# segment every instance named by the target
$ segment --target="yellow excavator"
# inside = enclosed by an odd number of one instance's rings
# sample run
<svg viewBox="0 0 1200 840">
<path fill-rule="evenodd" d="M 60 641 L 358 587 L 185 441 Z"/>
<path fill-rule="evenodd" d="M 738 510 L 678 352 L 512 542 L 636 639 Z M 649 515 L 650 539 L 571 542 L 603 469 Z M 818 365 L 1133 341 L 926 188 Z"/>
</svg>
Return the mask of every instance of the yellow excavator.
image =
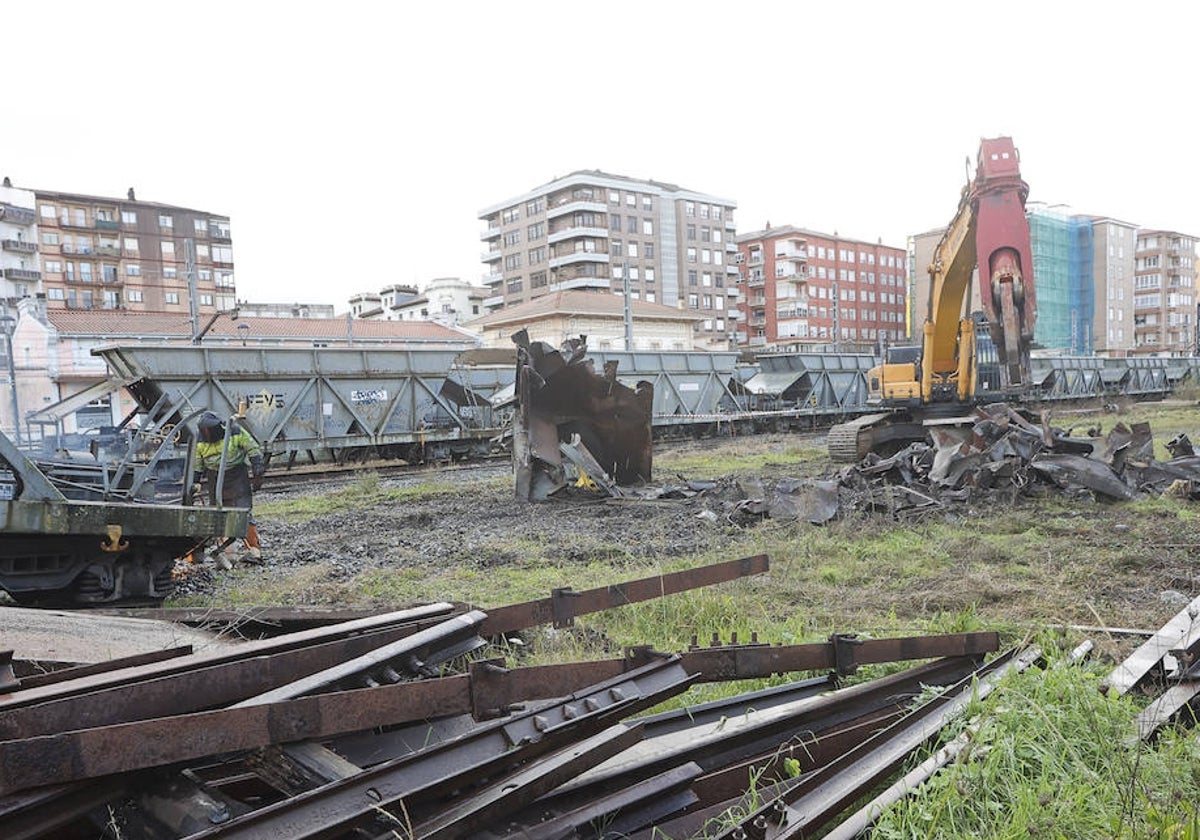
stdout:
<svg viewBox="0 0 1200 840">
<path fill-rule="evenodd" d="M 961 425 L 970 407 L 980 402 L 1008 400 L 1028 387 L 1030 347 L 1037 313 L 1029 228 L 1024 210 L 1029 186 L 1021 179 L 1018 152 L 1009 136 L 981 140 L 974 178 L 964 187 L 956 214 L 938 244 L 929 269 L 931 288 L 921 347 L 891 347 L 882 363 L 868 372 L 868 403 L 884 410 L 833 427 L 828 436 L 828 450 L 833 461 L 856 462 L 873 452 L 886 456 L 927 437 L 930 427 Z M 968 311 L 972 274 L 978 264 L 984 322 L 999 360 L 999 382 L 997 388 L 980 389 L 976 339 L 977 322 Z"/>
</svg>

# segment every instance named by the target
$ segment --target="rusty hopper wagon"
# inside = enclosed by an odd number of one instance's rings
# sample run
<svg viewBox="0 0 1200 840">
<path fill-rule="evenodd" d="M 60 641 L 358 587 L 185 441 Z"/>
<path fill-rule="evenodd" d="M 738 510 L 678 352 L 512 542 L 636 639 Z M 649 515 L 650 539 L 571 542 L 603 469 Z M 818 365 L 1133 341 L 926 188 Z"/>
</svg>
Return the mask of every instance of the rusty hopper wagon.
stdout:
<svg viewBox="0 0 1200 840">
<path fill-rule="evenodd" d="M 4 436 L 0 434 L 0 586 L 18 602 L 65 606 L 130 601 L 160 601 L 172 592 L 174 561 L 208 540 L 244 536 L 247 528 L 247 510 L 193 507 L 133 497 L 124 492 L 134 485 L 124 481 L 113 487 L 109 470 L 93 485 L 83 485 L 78 474 L 70 476 L 71 498 L 64 494 L 59 484 Z"/>
<path fill-rule="evenodd" d="M 224 416 L 244 408 L 244 423 L 277 463 L 279 459 L 341 462 L 364 454 L 415 461 L 436 460 L 485 453 L 497 431 L 489 396 L 505 379 L 461 371 L 457 359 L 470 345 L 407 349 L 270 347 L 266 348 L 144 345 L 109 346 L 95 349 L 148 414 L 182 416 L 204 407 Z"/>
</svg>

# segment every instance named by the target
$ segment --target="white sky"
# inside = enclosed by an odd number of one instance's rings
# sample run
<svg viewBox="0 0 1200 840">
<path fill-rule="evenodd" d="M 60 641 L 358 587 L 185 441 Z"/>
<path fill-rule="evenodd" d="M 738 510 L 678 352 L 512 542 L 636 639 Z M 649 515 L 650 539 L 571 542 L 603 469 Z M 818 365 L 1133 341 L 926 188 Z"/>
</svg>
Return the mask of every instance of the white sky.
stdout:
<svg viewBox="0 0 1200 840">
<path fill-rule="evenodd" d="M 133 185 L 138 197 L 231 216 L 238 297 L 256 301 L 333 303 L 342 311 L 350 294 L 398 282 L 423 284 L 435 276 L 481 277 L 478 211 L 580 168 L 669 182 L 736 201 L 739 231 L 790 224 L 903 246 L 905 237 L 949 222 L 980 137 L 1010 134 L 1016 140 L 1032 199 L 1200 236 L 1196 91 L 1200 4 L 1193 2 L 832 2 L 729 2 L 657 0 L 454 2 L 81 2 L 20 3 L 6 15 L 3 59 L 7 94 L 0 132 L 0 172 L 18 186 L 120 197 Z"/>
</svg>

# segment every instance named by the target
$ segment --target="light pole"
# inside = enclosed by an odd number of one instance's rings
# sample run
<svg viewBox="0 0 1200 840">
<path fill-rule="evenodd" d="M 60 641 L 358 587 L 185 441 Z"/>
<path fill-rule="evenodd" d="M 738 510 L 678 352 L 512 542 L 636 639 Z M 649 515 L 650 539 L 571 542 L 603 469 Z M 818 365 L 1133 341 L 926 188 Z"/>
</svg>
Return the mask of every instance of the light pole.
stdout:
<svg viewBox="0 0 1200 840">
<path fill-rule="evenodd" d="M 8 379 L 10 386 L 13 414 L 14 440 L 19 446 L 20 442 L 20 416 L 13 350 L 12 337 L 15 332 L 16 320 L 13 316 L 6 314 L 0 316 L 0 329 L 4 333 L 8 373 Z"/>
</svg>

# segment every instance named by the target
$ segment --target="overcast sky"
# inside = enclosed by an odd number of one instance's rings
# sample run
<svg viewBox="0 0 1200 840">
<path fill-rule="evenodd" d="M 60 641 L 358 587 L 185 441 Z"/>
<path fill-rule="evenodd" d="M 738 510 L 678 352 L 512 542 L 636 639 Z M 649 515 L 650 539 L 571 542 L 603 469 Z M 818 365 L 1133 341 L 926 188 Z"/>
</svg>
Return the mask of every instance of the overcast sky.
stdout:
<svg viewBox="0 0 1200 840">
<path fill-rule="evenodd" d="M 3 61 L 8 72 L 0 148 L 0 171 L 17 186 L 119 197 L 134 186 L 138 197 L 231 216 L 238 296 L 253 301 L 333 303 L 342 311 L 353 292 L 450 275 L 477 281 L 482 273 L 479 211 L 577 169 L 592 169 L 674 183 L 735 201 L 738 230 L 790 224 L 903 247 L 906 236 L 948 223 L 980 137 L 1010 134 L 1018 146 L 1031 199 L 1200 236 L 1196 82 L 1200 5 L 1193 2 L 708 2 L 354 2 L 72 2 L 14 4 L 6 16 Z"/>
</svg>

